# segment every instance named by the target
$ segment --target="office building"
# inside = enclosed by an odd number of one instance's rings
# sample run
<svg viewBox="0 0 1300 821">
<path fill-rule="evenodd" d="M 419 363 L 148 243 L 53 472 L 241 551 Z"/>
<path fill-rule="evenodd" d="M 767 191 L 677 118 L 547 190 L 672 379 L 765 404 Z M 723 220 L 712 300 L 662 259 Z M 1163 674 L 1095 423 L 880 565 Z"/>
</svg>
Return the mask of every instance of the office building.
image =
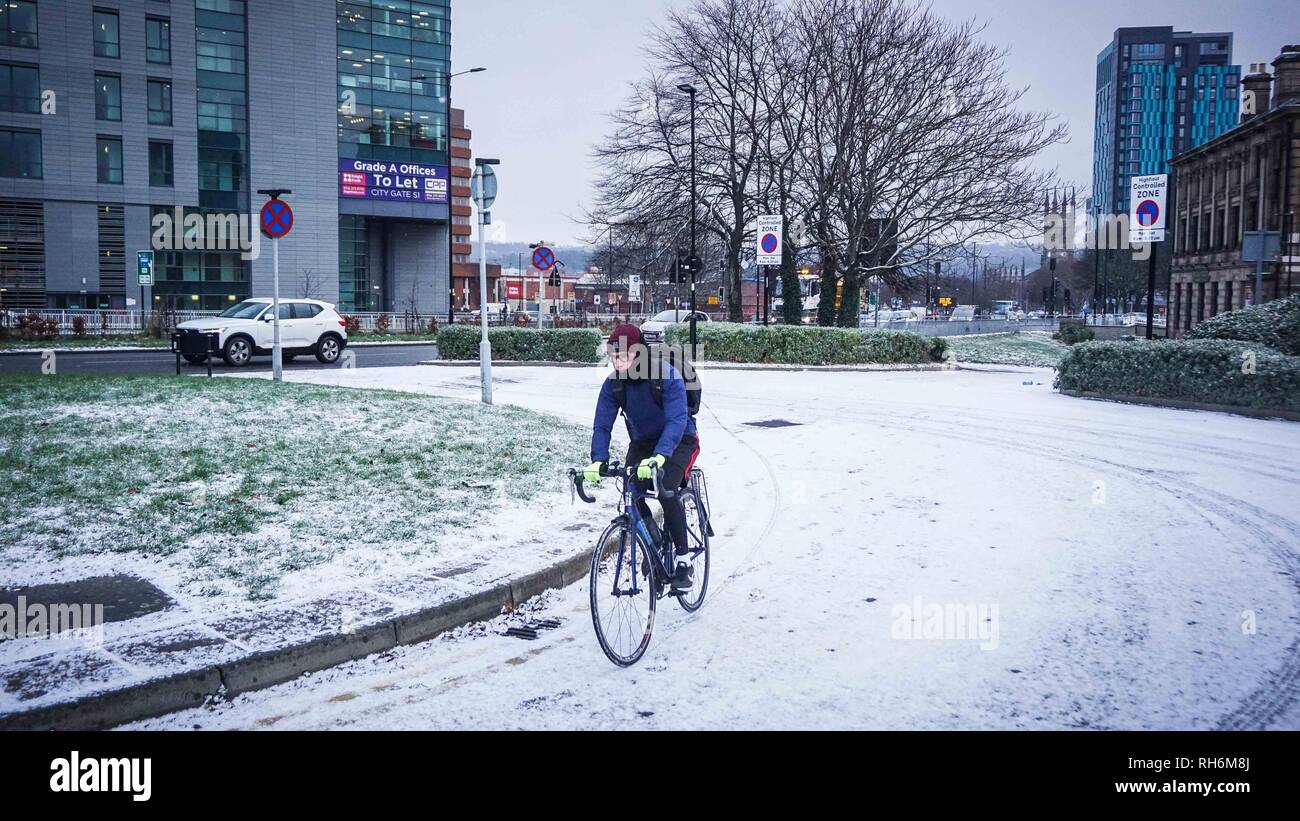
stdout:
<svg viewBox="0 0 1300 821">
<path fill-rule="evenodd" d="M 1093 179 L 1093 208 L 1098 214 L 1127 213 L 1129 184 L 1131 176 L 1169 173 L 1168 162 L 1177 154 L 1206 142 L 1234 126 L 1238 119 L 1238 86 L 1240 67 L 1232 64 L 1232 34 L 1181 32 L 1169 27 L 1118 28 L 1111 42 L 1097 55 Z"/>
<path fill-rule="evenodd" d="M 0 298 L 13 308 L 121 308 L 139 305 L 214 310 L 271 289 L 272 255 L 265 239 L 256 252 L 217 235 L 232 217 L 254 218 L 265 199 L 259 189 L 289 189 L 295 227 L 279 246 L 282 295 L 324 298 L 346 311 L 447 313 L 451 259 L 467 260 L 469 132 L 449 122 L 450 0 L 103 0 L 6 0 L 0 7 Z M 135 251 L 155 249 L 155 282 L 150 289 L 137 284 Z M 158 226 L 179 215 L 182 229 L 168 248 Z"/>
</svg>

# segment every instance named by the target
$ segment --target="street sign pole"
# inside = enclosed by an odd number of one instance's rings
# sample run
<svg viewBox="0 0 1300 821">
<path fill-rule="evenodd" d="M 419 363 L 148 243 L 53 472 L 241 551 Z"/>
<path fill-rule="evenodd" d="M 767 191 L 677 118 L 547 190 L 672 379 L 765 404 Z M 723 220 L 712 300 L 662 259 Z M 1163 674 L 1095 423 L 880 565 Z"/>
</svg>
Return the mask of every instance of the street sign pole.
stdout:
<svg viewBox="0 0 1300 821">
<path fill-rule="evenodd" d="M 1168 176 L 1163 174 L 1132 177 L 1130 184 L 1130 237 L 1136 236 L 1136 241 L 1146 243 L 1149 249 L 1148 268 L 1146 339 L 1154 339 L 1154 306 L 1156 275 L 1156 259 L 1157 243 L 1164 241 Z"/>
<path fill-rule="evenodd" d="M 287 203 L 279 199 L 282 195 L 292 193 L 289 189 L 264 189 L 257 192 L 271 198 L 263 205 L 260 216 L 261 230 L 272 240 L 273 272 L 272 316 L 273 332 L 272 361 L 273 381 L 282 382 L 282 352 L 279 301 L 279 264 L 278 243 L 280 238 L 288 234 L 292 228 L 294 220 L 292 210 Z"/>
<path fill-rule="evenodd" d="M 278 238 L 272 239 L 273 255 L 273 320 L 273 348 L 272 353 L 273 379 L 277 382 L 282 382 L 282 352 L 279 301 L 279 267 Z"/>
</svg>

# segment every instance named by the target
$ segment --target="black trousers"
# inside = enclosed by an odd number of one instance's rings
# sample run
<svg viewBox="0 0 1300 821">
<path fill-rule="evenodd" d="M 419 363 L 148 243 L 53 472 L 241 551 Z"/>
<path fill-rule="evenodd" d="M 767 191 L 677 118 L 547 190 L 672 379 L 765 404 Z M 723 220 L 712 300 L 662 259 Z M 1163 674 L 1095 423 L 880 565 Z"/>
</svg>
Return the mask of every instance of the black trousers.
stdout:
<svg viewBox="0 0 1300 821">
<path fill-rule="evenodd" d="M 685 479 L 699 452 L 699 442 L 697 437 L 688 434 L 683 436 L 675 450 L 666 461 L 663 467 L 662 487 L 675 491 L 681 488 Z M 687 552 L 688 539 L 685 519 L 680 498 L 675 495 L 670 498 L 660 498 L 666 527 L 679 553 Z M 631 442 L 623 464 L 634 467 L 647 457 L 654 456 L 655 440 L 644 440 Z M 640 514 L 646 519 L 652 522 L 652 513 L 645 499 L 638 499 L 636 503 Z M 639 487 L 645 490 L 653 490 L 653 480 L 636 480 Z"/>
</svg>

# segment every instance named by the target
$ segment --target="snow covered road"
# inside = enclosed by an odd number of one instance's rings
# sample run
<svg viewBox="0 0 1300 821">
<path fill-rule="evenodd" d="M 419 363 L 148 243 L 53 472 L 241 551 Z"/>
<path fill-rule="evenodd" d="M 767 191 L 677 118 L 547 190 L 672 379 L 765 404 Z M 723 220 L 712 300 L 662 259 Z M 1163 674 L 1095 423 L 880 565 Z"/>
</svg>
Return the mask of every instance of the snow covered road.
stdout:
<svg viewBox="0 0 1300 821">
<path fill-rule="evenodd" d="M 131 725 L 138 728 L 958 728 L 1300 728 L 1300 465 L 1300 424 L 1070 399 L 1051 391 L 1051 370 L 1018 371 L 893 373 L 703 371 L 705 405 L 699 421 L 717 534 L 707 602 L 691 617 L 665 599 L 650 648 L 638 666 L 623 671 L 607 662 L 593 638 L 585 583 L 543 597 L 532 614 L 562 622 L 532 642 L 499 635 L 491 624 L 355 662 L 219 705 Z M 603 371 L 589 368 L 498 368 L 495 398 L 588 423 Z M 287 372 L 287 379 L 478 398 L 476 369 L 423 367 Z M 589 513 L 601 524 L 613 515 L 611 489 Z M 787 427 L 752 427 L 769 419 L 797 423 Z"/>
</svg>

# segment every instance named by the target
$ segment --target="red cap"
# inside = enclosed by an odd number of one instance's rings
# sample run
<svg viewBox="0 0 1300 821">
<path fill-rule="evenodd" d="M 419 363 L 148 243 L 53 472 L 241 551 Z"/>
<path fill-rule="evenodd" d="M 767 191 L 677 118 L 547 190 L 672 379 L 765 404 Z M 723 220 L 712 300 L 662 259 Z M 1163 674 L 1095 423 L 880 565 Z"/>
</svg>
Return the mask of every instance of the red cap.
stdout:
<svg viewBox="0 0 1300 821">
<path fill-rule="evenodd" d="M 640 328 L 636 325 L 624 323 L 614 328 L 607 341 L 607 345 L 612 348 L 618 348 L 625 351 L 630 351 L 634 345 L 641 344 L 643 340 Z"/>
</svg>

